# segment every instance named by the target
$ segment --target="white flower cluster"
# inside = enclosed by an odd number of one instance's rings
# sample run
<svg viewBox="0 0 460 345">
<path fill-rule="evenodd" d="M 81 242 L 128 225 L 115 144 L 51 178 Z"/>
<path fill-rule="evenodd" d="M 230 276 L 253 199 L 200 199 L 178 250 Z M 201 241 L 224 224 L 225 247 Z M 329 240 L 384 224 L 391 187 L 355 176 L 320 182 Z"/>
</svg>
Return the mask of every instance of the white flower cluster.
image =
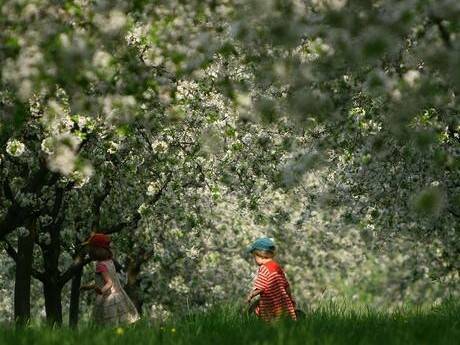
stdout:
<svg viewBox="0 0 460 345">
<path fill-rule="evenodd" d="M 337 11 L 342 9 L 342 8 L 346 6 L 348 0 L 312 0 L 312 4 L 318 8 L 324 10 L 333 10 Z"/>
<path fill-rule="evenodd" d="M 197 92 L 198 88 L 198 84 L 196 82 L 188 80 L 180 80 L 178 83 L 176 91 L 176 98 L 179 100 L 185 100 L 189 99 L 194 96 Z"/>
<path fill-rule="evenodd" d="M 127 22 L 127 18 L 125 14 L 119 10 L 112 10 L 107 14 L 102 14 L 100 13 L 96 14 L 94 19 L 95 23 L 98 27 L 103 33 L 113 35 L 117 34 L 125 28 Z"/>
<path fill-rule="evenodd" d="M 403 77 L 404 81 L 411 87 L 415 87 L 417 83 L 417 82 L 420 78 L 420 72 L 416 70 L 410 70 L 406 72 Z"/>
<path fill-rule="evenodd" d="M 77 150 L 81 142 L 81 139 L 69 133 L 65 133 L 52 139 L 45 139 L 42 143 L 42 149 L 49 154 L 48 163 L 50 170 L 58 172 L 66 176 L 71 174 L 75 170 L 77 159 Z M 53 148 L 51 150 L 51 144 Z"/>
<path fill-rule="evenodd" d="M 119 123 L 119 122 L 123 123 L 131 121 L 135 117 L 137 110 L 136 111 L 137 102 L 133 95 L 109 95 L 102 100 L 103 110 L 107 120 L 110 122 Z"/>
<path fill-rule="evenodd" d="M 39 235 L 39 242 L 43 243 L 45 245 L 50 245 L 51 241 L 51 237 L 49 233 L 47 232 L 40 232 Z"/>
<path fill-rule="evenodd" d="M 189 288 L 185 283 L 184 277 L 182 276 L 175 276 L 170 282 L 168 285 L 170 289 L 180 294 L 186 294 L 189 292 Z"/>
<path fill-rule="evenodd" d="M 64 145 L 60 145 L 55 151 L 53 156 L 49 162 L 49 166 L 52 171 L 57 171 L 64 175 L 69 175 L 73 171 L 75 167 L 75 163 L 77 158 L 74 151 L 71 150 L 69 146 Z"/>
<path fill-rule="evenodd" d="M 167 142 L 162 140 L 155 140 L 152 144 L 152 149 L 154 153 L 158 154 L 162 154 L 167 152 L 169 146 Z"/>
<path fill-rule="evenodd" d="M 146 193 L 149 196 L 153 196 L 159 191 L 160 187 L 160 185 L 158 181 L 152 181 L 154 182 L 150 182 L 148 185 Z"/>
<path fill-rule="evenodd" d="M 26 227 L 20 227 L 16 229 L 17 233 L 19 237 L 25 237 L 29 236 L 30 232 Z"/>
<path fill-rule="evenodd" d="M 104 77 L 105 79 L 109 79 L 113 77 L 115 70 L 114 65 L 113 67 L 114 61 L 112 55 L 105 51 L 101 50 L 97 50 L 94 54 L 92 62 L 97 74 Z"/>
<path fill-rule="evenodd" d="M 75 170 L 71 173 L 70 177 L 75 183 L 75 188 L 80 188 L 87 184 L 90 180 L 91 178 L 94 174 L 94 169 L 92 165 L 88 162 L 85 162 Z"/>
<path fill-rule="evenodd" d="M 8 58 L 2 67 L 2 74 L 5 81 L 9 81 L 17 85 L 18 94 L 24 101 L 28 101 L 33 94 L 34 88 L 34 83 L 36 79 L 40 74 L 40 69 L 44 62 L 44 57 L 43 53 L 37 45 L 32 44 L 24 46 L 21 50 L 18 57 L 15 61 Z"/>
<path fill-rule="evenodd" d="M 19 157 L 24 153 L 26 149 L 25 144 L 16 139 L 10 139 L 7 143 L 6 150 L 8 154 L 14 157 Z"/>
<path fill-rule="evenodd" d="M 167 309 L 166 309 L 164 305 L 160 304 L 152 304 L 149 315 L 150 319 L 151 319 L 158 322 L 166 322 L 172 315 L 172 313 Z"/>
<path fill-rule="evenodd" d="M 53 100 L 48 101 L 47 106 L 42 117 L 41 122 L 50 135 L 54 136 L 59 135 L 70 132 L 74 124 L 70 116 L 70 111 L 69 106 L 67 102 L 66 95 L 64 91 L 60 90 L 62 95 L 60 100 L 51 99 Z"/>
</svg>

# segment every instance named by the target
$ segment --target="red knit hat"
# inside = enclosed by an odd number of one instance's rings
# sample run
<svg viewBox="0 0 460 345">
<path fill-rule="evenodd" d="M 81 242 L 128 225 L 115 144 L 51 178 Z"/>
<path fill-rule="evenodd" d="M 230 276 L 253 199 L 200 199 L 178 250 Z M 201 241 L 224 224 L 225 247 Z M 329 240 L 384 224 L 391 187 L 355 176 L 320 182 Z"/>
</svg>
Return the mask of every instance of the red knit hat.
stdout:
<svg viewBox="0 0 460 345">
<path fill-rule="evenodd" d="M 101 233 L 93 233 L 86 242 L 82 243 L 85 245 L 89 245 L 90 246 L 103 248 L 110 249 L 110 246 L 111 240 L 109 236 L 105 234 Z"/>
</svg>

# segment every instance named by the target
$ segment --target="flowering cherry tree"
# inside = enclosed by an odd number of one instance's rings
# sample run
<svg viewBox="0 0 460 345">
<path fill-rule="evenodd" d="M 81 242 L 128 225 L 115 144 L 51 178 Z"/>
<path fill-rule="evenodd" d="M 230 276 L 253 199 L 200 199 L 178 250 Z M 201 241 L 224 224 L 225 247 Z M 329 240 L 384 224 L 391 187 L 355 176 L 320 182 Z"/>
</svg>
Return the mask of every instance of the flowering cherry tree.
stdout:
<svg viewBox="0 0 460 345">
<path fill-rule="evenodd" d="M 90 296 L 80 301 L 80 282 L 91 279 L 81 242 L 94 230 L 112 234 L 119 271 L 126 274 L 126 289 L 139 310 L 159 319 L 187 308 L 204 308 L 239 298 L 250 285 L 251 263 L 244 255 L 244 249 L 256 236 L 267 235 L 274 238 L 299 302 L 313 305 L 323 298 L 345 298 L 378 305 L 441 300 L 458 293 L 459 277 L 459 129 L 458 74 L 460 5 L 451 0 L 433 1 L 260 0 L 164 1 L 142 2 L 69 0 L 64 2 L 7 0 L 0 5 L 0 229 L 1 254 L 0 291 L 14 290 L 14 297 L 1 300 L 1 314 L 25 322 L 32 311 L 44 309 L 49 323 L 61 323 L 65 314 L 75 326 L 81 308 L 85 317 Z"/>
</svg>

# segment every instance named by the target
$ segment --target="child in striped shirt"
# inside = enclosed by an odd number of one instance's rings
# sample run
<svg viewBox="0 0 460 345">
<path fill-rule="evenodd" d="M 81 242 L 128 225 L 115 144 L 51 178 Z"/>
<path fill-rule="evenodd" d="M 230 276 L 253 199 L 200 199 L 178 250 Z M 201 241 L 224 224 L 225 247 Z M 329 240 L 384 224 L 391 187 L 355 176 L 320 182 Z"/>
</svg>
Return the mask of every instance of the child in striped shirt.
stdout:
<svg viewBox="0 0 460 345">
<path fill-rule="evenodd" d="M 283 270 L 279 264 L 273 259 L 275 254 L 275 246 L 272 240 L 263 236 L 254 241 L 251 245 L 248 250 L 253 256 L 257 265 L 259 266 L 253 287 L 247 298 L 249 305 L 256 296 L 261 296 L 255 310 L 256 315 L 266 321 L 275 320 L 284 315 L 296 320 L 295 302 L 292 297 L 289 284 Z"/>
</svg>

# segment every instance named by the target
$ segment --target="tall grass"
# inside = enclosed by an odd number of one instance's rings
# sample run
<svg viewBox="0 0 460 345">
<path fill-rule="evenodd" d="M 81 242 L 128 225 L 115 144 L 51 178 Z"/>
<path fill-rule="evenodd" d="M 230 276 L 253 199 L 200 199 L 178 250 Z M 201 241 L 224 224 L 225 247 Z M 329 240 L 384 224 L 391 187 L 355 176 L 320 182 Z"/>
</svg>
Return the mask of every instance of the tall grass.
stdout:
<svg viewBox="0 0 460 345">
<path fill-rule="evenodd" d="M 296 322 L 286 320 L 271 324 L 267 324 L 240 312 L 237 307 L 226 306 L 204 313 L 193 314 L 174 320 L 162 325 L 150 323 L 144 320 L 133 326 L 122 328 L 100 328 L 86 324 L 75 330 L 64 328 L 51 328 L 32 326 L 17 329 L 4 327 L 0 330 L 0 344 L 48 345 L 93 344 L 101 345 L 118 344 L 172 344 L 176 345 L 209 344 L 363 344 L 460 344 L 460 303 L 449 302 L 438 307 L 428 309 L 404 308 L 392 313 L 334 304 L 327 304 L 318 309 L 307 312 L 305 318 Z"/>
</svg>

